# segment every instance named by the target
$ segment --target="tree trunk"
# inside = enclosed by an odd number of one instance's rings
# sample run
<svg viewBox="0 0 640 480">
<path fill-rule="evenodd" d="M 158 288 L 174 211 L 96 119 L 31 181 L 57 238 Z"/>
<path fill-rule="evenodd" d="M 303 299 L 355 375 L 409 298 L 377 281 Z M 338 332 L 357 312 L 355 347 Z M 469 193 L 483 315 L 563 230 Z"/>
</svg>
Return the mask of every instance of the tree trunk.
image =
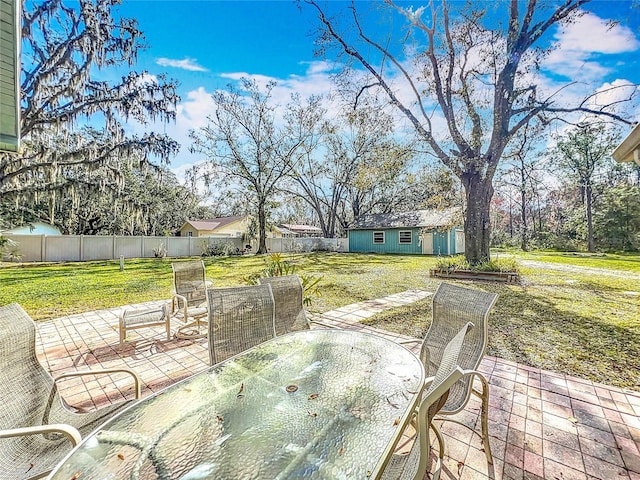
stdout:
<svg viewBox="0 0 640 480">
<path fill-rule="evenodd" d="M 595 252 L 594 243 L 593 229 L 592 212 L 592 188 L 590 183 L 587 183 L 585 187 L 585 200 L 586 206 L 587 228 L 587 234 L 588 252 Z"/>
<path fill-rule="evenodd" d="M 524 169 L 524 165 L 522 165 L 521 172 L 521 186 L 520 190 L 521 196 L 521 220 L 522 224 L 521 229 L 521 249 L 526 252 L 528 248 L 527 242 L 528 228 L 527 224 L 526 205 L 526 178 Z"/>
<path fill-rule="evenodd" d="M 263 254 L 267 253 L 266 240 L 266 218 L 265 207 L 264 202 L 258 202 L 258 217 L 259 229 L 258 233 L 259 241 L 259 245 L 256 254 Z"/>
<path fill-rule="evenodd" d="M 465 236 L 465 258 L 473 265 L 490 260 L 490 250 L 489 252 L 491 230 L 490 225 L 490 204 L 493 193 L 493 187 L 490 179 L 481 178 L 479 174 L 463 174 L 461 179 L 465 189 L 466 199 L 466 213 L 464 222 Z"/>
</svg>

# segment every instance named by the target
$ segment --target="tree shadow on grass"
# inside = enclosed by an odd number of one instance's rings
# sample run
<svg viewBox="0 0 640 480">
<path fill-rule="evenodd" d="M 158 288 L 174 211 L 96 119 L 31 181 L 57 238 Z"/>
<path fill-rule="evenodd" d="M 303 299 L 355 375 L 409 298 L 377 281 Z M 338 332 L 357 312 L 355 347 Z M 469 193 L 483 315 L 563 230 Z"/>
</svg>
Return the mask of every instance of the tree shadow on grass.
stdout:
<svg viewBox="0 0 640 480">
<path fill-rule="evenodd" d="M 525 287 L 494 283 L 458 282 L 468 287 L 498 293 L 499 297 L 489 317 L 489 339 L 488 354 L 527 365 L 589 379 L 596 382 L 622 387 L 640 389 L 640 324 L 635 321 L 621 321 L 617 318 L 612 319 L 605 312 L 597 311 L 590 315 L 581 315 L 562 307 L 554 295 Z M 422 337 L 430 325 L 432 312 L 430 298 L 410 305 L 387 311 L 368 319 L 366 323 L 372 326 L 418 337 Z M 608 293 L 615 293 L 618 289 L 602 289 L 594 294 L 588 285 L 580 285 L 569 293 L 576 297 L 569 300 L 575 302 L 585 301 L 585 295 L 598 295 L 608 302 L 618 304 Z M 635 302 L 631 300 L 627 311 L 632 311 Z"/>
</svg>

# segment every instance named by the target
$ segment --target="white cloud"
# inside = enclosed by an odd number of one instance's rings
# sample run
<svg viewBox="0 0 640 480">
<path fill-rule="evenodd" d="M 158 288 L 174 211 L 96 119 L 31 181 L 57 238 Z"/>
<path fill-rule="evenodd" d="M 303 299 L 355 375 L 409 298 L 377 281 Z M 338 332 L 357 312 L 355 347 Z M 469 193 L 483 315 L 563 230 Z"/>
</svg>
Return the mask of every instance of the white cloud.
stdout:
<svg viewBox="0 0 640 480">
<path fill-rule="evenodd" d="M 209 70 L 197 64 L 197 59 L 185 58 L 181 60 L 176 59 L 172 59 L 161 57 L 156 60 L 156 63 L 161 66 L 166 66 L 171 67 L 178 68 L 190 71 L 196 71 L 205 72 Z"/>
<path fill-rule="evenodd" d="M 580 78 L 585 81 L 601 80 L 606 75 L 611 72 L 611 68 L 598 62 L 599 56 L 632 52 L 640 48 L 640 43 L 630 28 L 609 21 L 601 18 L 592 13 L 585 13 L 574 22 L 559 28 L 554 36 L 555 46 L 541 66 L 545 70 L 571 78 Z"/>
<path fill-rule="evenodd" d="M 577 52 L 581 51 L 589 53 L 593 52 L 610 54 L 634 51 L 640 47 L 640 42 L 636 39 L 632 30 L 625 26 L 614 24 L 591 13 L 585 13 L 575 22 L 567 25 L 555 34 L 555 38 L 565 50 Z"/>
</svg>

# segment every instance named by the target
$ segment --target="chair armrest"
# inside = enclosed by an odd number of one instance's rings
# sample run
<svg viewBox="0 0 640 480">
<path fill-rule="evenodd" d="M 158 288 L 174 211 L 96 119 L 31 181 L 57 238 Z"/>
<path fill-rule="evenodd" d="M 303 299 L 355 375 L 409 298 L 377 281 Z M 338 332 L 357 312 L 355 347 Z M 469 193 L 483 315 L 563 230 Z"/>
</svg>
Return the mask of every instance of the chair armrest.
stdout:
<svg viewBox="0 0 640 480">
<path fill-rule="evenodd" d="M 90 375 L 108 374 L 117 373 L 126 373 L 132 376 L 134 380 L 135 388 L 135 398 L 139 399 L 141 394 L 140 379 L 138 375 L 133 371 L 129 369 L 121 368 L 116 368 L 114 369 L 100 369 L 96 370 L 84 371 L 71 372 L 63 374 L 54 379 L 56 383 L 60 380 L 67 378 L 69 378 Z"/>
<path fill-rule="evenodd" d="M 172 297 L 171 306 L 171 314 L 175 316 L 175 312 L 179 309 L 180 302 L 182 302 L 183 317 L 183 321 L 187 322 L 188 314 L 187 316 L 188 303 L 187 298 L 183 296 L 175 293 Z"/>
<path fill-rule="evenodd" d="M 415 343 L 419 343 L 423 341 L 423 339 L 411 339 L 413 340 L 408 340 L 397 342 L 402 345 L 407 344 Z"/>
<path fill-rule="evenodd" d="M 19 428 L 4 430 L 0 430 L 0 438 L 8 438 L 22 436 L 38 435 L 52 433 L 56 433 L 63 434 L 74 447 L 81 442 L 81 435 L 77 429 L 67 424 L 51 424 L 45 425 Z"/>
<path fill-rule="evenodd" d="M 340 330 L 343 328 L 334 325 L 330 325 L 316 320 L 311 320 L 310 318 L 309 323 L 311 323 L 315 324 L 331 329 L 336 329 Z"/>
</svg>

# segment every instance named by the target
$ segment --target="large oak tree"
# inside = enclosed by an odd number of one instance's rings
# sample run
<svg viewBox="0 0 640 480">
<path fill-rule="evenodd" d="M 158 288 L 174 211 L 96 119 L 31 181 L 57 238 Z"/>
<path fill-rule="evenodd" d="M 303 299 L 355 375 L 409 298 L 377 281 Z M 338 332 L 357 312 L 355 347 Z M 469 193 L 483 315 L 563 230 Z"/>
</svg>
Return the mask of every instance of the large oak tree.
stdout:
<svg viewBox="0 0 640 480">
<path fill-rule="evenodd" d="M 420 139 L 426 143 L 433 154 L 459 178 L 465 190 L 466 201 L 465 224 L 465 256 L 473 264 L 489 259 L 490 225 L 490 203 L 494 192 L 493 181 L 497 168 L 510 141 L 522 128 L 532 122 L 548 123 L 559 115 L 565 116 L 571 113 L 601 115 L 620 121 L 626 121 L 607 106 L 594 102 L 595 91 L 571 104 L 562 104 L 560 93 L 570 82 L 553 91 L 540 88 L 539 65 L 548 51 L 542 40 L 556 26 L 573 21 L 582 13 L 581 8 L 590 0 L 563 0 L 552 4 L 535 0 L 507 0 L 495 2 L 428 1 L 425 6 L 414 10 L 386 0 L 376 16 L 392 27 L 388 33 L 379 24 L 369 30 L 366 15 L 357 9 L 368 4 L 352 2 L 348 16 L 332 15 L 332 4 L 313 0 L 300 0 L 317 11 L 321 26 L 318 40 L 321 53 L 328 56 L 337 48 L 340 61 L 357 77 L 364 68 L 363 89 L 378 89 L 384 91 L 392 103 L 410 123 Z M 394 28 L 394 15 L 404 20 L 404 30 Z"/>
<path fill-rule="evenodd" d="M 162 176 L 161 167 L 177 149 L 177 144 L 165 135 L 150 131 L 135 135 L 127 125 L 130 119 L 141 125 L 153 120 L 166 121 L 174 119 L 176 102 L 175 83 L 141 72 L 131 71 L 136 61 L 137 52 L 144 47 L 144 38 L 135 20 L 120 17 L 116 10 L 119 0 L 84 0 L 67 4 L 63 0 L 25 1 L 22 21 L 21 132 L 24 146 L 19 154 L 0 153 L 0 211 L 9 222 L 39 218 L 57 224 L 56 215 L 69 205 L 97 194 L 124 201 L 123 170 L 135 170 L 144 175 L 153 171 Z M 118 67 L 126 69 L 124 75 L 118 75 Z"/>
</svg>

